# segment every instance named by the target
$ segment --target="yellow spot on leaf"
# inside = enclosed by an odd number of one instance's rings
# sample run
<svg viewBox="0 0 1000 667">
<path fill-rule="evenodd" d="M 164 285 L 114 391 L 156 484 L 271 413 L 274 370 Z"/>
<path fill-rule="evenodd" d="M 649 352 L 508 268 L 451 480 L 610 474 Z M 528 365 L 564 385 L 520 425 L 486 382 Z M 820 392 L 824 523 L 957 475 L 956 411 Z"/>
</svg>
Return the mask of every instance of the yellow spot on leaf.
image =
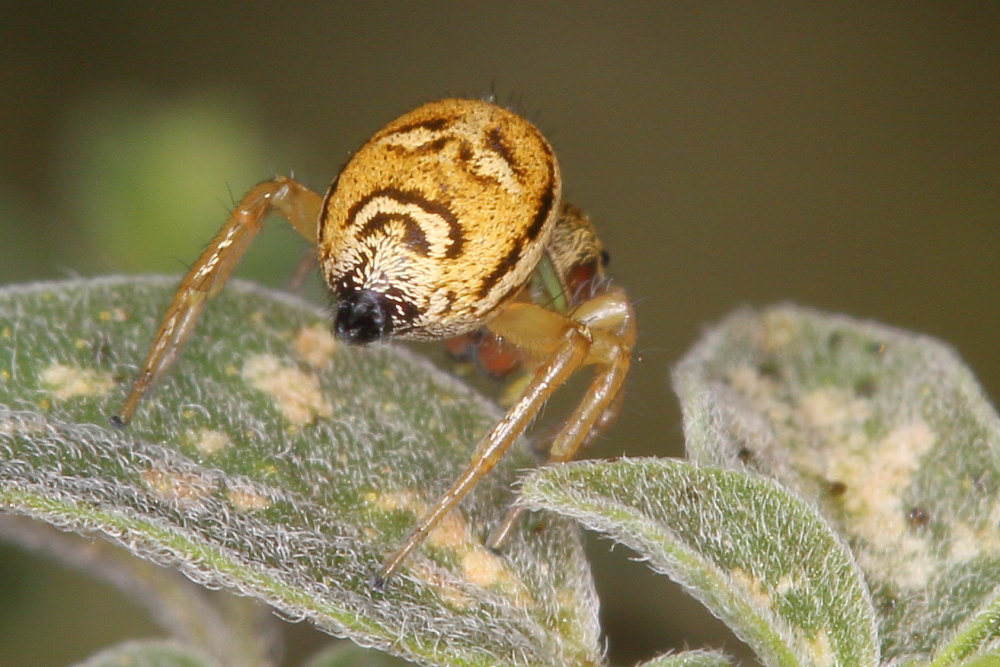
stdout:
<svg viewBox="0 0 1000 667">
<path fill-rule="evenodd" d="M 842 497 L 843 505 L 851 520 L 844 526 L 850 534 L 865 541 L 867 547 L 859 552 L 859 560 L 864 568 L 892 581 L 905 588 L 925 586 L 935 567 L 926 538 L 909 530 L 907 510 L 902 504 L 904 493 L 920 463 L 921 456 L 936 443 L 936 436 L 925 421 L 919 419 L 896 427 L 878 441 L 868 443 L 866 447 L 834 449 L 830 451 L 828 464 L 831 478 L 844 481 L 848 490 Z"/>
<path fill-rule="evenodd" d="M 467 524 L 458 511 L 450 511 L 429 534 L 426 541 L 432 546 L 455 549 L 473 542 L 472 536 Z M 407 511 L 418 517 L 422 516 L 429 510 L 429 505 L 414 491 L 403 490 L 380 494 L 375 501 L 375 506 L 381 511 Z"/>
<path fill-rule="evenodd" d="M 465 610 L 473 603 L 473 599 L 467 592 L 462 590 L 456 583 L 454 579 L 449 579 L 443 571 L 425 562 L 415 562 L 410 565 L 412 575 L 419 579 L 428 583 L 444 603 L 457 610 Z"/>
<path fill-rule="evenodd" d="M 787 403 L 775 399 L 777 384 L 773 378 L 763 375 L 755 368 L 746 364 L 735 366 L 727 372 L 727 378 L 730 384 L 734 389 L 753 401 L 754 407 L 766 415 L 769 420 L 781 423 L 788 421 L 791 410 Z"/>
<path fill-rule="evenodd" d="M 464 576 L 469 582 L 482 587 L 490 586 L 507 577 L 508 573 L 502 560 L 485 548 L 470 549 L 463 557 L 461 563 Z"/>
<path fill-rule="evenodd" d="M 456 549 L 471 542 L 471 535 L 467 524 L 457 512 L 452 511 L 445 516 L 428 536 L 427 540 L 430 545 Z"/>
<path fill-rule="evenodd" d="M 796 339 L 799 330 L 798 319 L 789 313 L 778 311 L 766 313 L 763 322 L 763 340 L 759 342 L 765 350 L 772 350 L 784 347 Z"/>
<path fill-rule="evenodd" d="M 761 607 L 770 607 L 771 603 L 771 595 L 764 589 L 762 580 L 740 568 L 734 568 L 731 572 L 732 579 L 746 590 L 749 596 Z"/>
<path fill-rule="evenodd" d="M 232 443 L 230 439 L 225 433 L 211 429 L 203 428 L 197 430 L 188 432 L 188 438 L 200 452 L 209 455 L 214 454 L 231 445 Z"/>
<path fill-rule="evenodd" d="M 820 629 L 810 638 L 807 645 L 807 649 L 812 658 L 809 664 L 822 665 L 830 665 L 835 664 L 834 655 L 829 635 L 824 629 Z"/>
<path fill-rule="evenodd" d="M 209 496 L 215 490 L 215 482 L 211 479 L 193 472 L 177 472 L 155 468 L 151 468 L 141 473 L 141 478 L 150 490 L 162 500 L 174 502 L 183 507 L 190 507 Z"/>
<path fill-rule="evenodd" d="M 334 336 L 328 329 L 317 325 L 303 328 L 299 331 L 294 340 L 293 345 L 296 355 L 301 359 L 314 368 L 321 369 L 330 366 L 336 345 Z"/>
<path fill-rule="evenodd" d="M 122 308 L 114 308 L 110 310 L 103 310 L 99 312 L 98 317 L 100 321 L 105 322 L 113 321 L 120 322 L 125 321 L 127 316 Z"/>
<path fill-rule="evenodd" d="M 468 523 L 458 511 L 448 513 L 428 536 L 426 542 L 429 546 L 452 550 L 459 559 L 462 577 L 469 583 L 480 587 L 501 586 L 509 598 L 527 606 L 533 604 L 532 597 L 509 568 L 504 560 L 488 550 L 472 532 Z M 429 504 L 413 491 L 405 490 L 380 494 L 374 500 L 375 507 L 383 511 L 409 511 L 416 517 L 423 516 L 429 508 Z M 414 565 L 414 573 L 421 578 L 427 579 L 430 575 L 426 568 Z M 450 603 L 459 606 L 463 604 L 444 595 Z M 429 575 L 421 576 L 419 571 Z"/>
<path fill-rule="evenodd" d="M 985 554 L 995 557 L 1000 551 L 1000 536 L 995 527 L 997 522 L 987 522 L 986 527 L 977 529 L 965 522 L 958 522 L 950 527 L 948 539 L 950 540 L 948 558 L 956 564 L 962 564 L 981 557 Z"/>
<path fill-rule="evenodd" d="M 803 423 L 806 427 L 823 429 L 840 428 L 860 424 L 872 414 L 868 400 L 855 398 L 842 389 L 830 387 L 812 391 L 802 396 L 798 406 Z"/>
<path fill-rule="evenodd" d="M 285 365 L 275 356 L 268 354 L 251 355 L 246 361 L 242 370 L 242 376 L 250 386 L 271 396 L 279 410 L 292 425 L 299 427 L 332 415 L 332 408 L 329 402 L 324 398 L 316 376 L 289 365 Z"/>
<path fill-rule="evenodd" d="M 786 595 L 796 588 L 801 585 L 802 582 L 790 574 L 786 574 L 778 579 L 774 587 L 775 593 L 780 596 Z"/>
<path fill-rule="evenodd" d="M 251 488 L 232 488 L 227 491 L 227 495 L 230 501 L 237 510 L 241 512 L 249 512 L 262 510 L 267 508 L 272 504 L 268 497 L 257 492 Z"/>
<path fill-rule="evenodd" d="M 114 386 L 113 379 L 111 373 L 104 371 L 74 367 L 61 364 L 54 364 L 43 370 L 41 374 L 41 381 L 52 397 L 58 400 L 79 397 L 86 397 L 103 396 L 110 392 Z"/>
</svg>

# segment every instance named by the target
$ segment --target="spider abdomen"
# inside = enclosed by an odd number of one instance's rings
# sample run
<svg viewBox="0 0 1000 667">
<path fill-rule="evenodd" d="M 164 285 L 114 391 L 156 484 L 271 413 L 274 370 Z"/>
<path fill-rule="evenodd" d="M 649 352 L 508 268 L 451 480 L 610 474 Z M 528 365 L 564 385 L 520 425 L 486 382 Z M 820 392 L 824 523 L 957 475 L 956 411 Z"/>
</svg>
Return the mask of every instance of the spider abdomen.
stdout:
<svg viewBox="0 0 1000 667">
<path fill-rule="evenodd" d="M 384 334 L 413 339 L 440 339 L 477 329 L 526 284 L 544 252 L 560 208 L 561 182 L 557 161 L 549 144 L 532 124 L 508 110 L 483 101 L 448 99 L 423 105 L 384 126 L 352 157 L 326 195 L 319 223 L 319 257 L 326 280 L 341 303 L 352 303 L 359 291 L 379 296 Z"/>
</svg>

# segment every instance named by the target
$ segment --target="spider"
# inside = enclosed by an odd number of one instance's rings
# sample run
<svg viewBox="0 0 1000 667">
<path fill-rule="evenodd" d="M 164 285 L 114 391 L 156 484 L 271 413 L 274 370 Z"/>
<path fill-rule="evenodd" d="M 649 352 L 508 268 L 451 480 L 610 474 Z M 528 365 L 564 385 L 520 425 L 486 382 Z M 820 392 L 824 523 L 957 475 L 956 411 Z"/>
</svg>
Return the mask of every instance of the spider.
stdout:
<svg viewBox="0 0 1000 667">
<path fill-rule="evenodd" d="M 380 129 L 355 153 L 323 196 L 281 175 L 257 185 L 246 194 L 178 286 L 129 393 L 112 422 L 121 427 L 129 422 L 140 399 L 177 357 L 209 298 L 218 292 L 271 211 L 282 214 L 297 231 L 316 246 L 318 265 L 337 303 L 333 326 L 337 338 L 356 345 L 390 338 L 448 341 L 452 350 L 477 353 L 486 368 L 503 372 L 518 364 L 530 371 L 530 380 L 499 422 L 478 442 L 468 465 L 371 580 L 381 588 L 447 513 L 485 476 L 529 425 L 549 397 L 581 367 L 594 366 L 593 378 L 580 402 L 552 440 L 547 460 L 564 463 L 617 417 L 636 334 L 635 314 L 626 293 L 603 278 L 606 255 L 587 216 L 561 199 L 561 176 L 553 149 L 534 125 L 507 109 L 479 100 L 446 99 L 421 105 Z M 517 523 L 519 510 L 513 506 L 487 540 L 488 547 L 498 550 Z"/>
</svg>

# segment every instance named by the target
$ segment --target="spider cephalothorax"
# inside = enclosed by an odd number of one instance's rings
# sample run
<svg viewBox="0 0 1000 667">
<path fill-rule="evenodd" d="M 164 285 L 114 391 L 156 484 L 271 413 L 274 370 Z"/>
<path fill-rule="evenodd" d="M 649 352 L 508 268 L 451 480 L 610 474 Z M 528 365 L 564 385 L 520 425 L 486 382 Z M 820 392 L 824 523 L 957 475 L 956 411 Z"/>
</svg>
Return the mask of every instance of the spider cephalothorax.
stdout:
<svg viewBox="0 0 1000 667">
<path fill-rule="evenodd" d="M 374 579 L 381 583 L 393 574 L 447 512 L 464 497 L 528 426 L 548 397 L 583 365 L 596 368 L 588 391 L 552 441 L 549 461 L 565 461 L 617 416 L 635 337 L 635 316 L 625 292 L 603 279 L 606 256 L 588 219 L 577 208 L 561 202 L 561 175 L 551 146 L 532 124 L 510 111 L 484 101 L 447 99 L 420 106 L 383 127 L 357 151 L 323 197 L 288 178 L 278 177 L 251 188 L 180 284 L 115 424 L 127 424 L 143 394 L 176 358 L 209 297 L 219 290 L 270 211 L 277 211 L 317 247 L 318 264 L 337 303 L 333 330 L 346 342 L 361 343 L 392 337 L 426 340 L 449 339 L 455 349 L 466 349 L 487 339 L 514 359 L 532 371 L 531 379 L 498 424 L 480 440 L 466 469 L 414 528 L 406 542 L 383 565 Z M 510 512 L 488 541 L 497 547 L 516 523 L 517 511 Z"/>
</svg>

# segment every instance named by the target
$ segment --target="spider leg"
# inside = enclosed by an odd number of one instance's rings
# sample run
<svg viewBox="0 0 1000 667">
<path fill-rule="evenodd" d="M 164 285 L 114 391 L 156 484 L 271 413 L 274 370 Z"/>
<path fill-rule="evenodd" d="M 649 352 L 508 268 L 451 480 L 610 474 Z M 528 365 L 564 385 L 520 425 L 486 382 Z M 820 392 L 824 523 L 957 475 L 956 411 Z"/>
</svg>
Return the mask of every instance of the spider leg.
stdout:
<svg viewBox="0 0 1000 667">
<path fill-rule="evenodd" d="M 580 403 L 569 417 L 552 442 L 547 463 L 562 463 L 573 459 L 578 451 L 614 422 L 620 411 L 623 396 L 622 387 L 630 365 L 632 348 L 636 336 L 634 312 L 624 292 L 616 289 L 598 296 L 586 302 L 570 315 L 573 319 L 588 326 L 594 341 L 588 361 L 597 365 L 594 377 Z M 503 519 L 487 538 L 486 546 L 498 551 L 507 540 L 524 510 L 522 506 L 514 505 L 508 510 Z"/>
<path fill-rule="evenodd" d="M 309 248 L 303 255 L 297 264 L 290 278 L 286 287 L 287 291 L 294 293 L 301 292 L 304 283 L 310 272 L 318 267 L 318 257 L 315 248 Z"/>
<path fill-rule="evenodd" d="M 208 299 L 219 291 L 253 239 L 259 231 L 267 214 L 272 211 L 280 212 L 298 232 L 315 244 L 316 228 L 323 197 L 294 181 L 282 176 L 256 185 L 238 203 L 223 226 L 180 283 L 166 312 L 128 395 L 117 414 L 111 417 L 112 424 L 122 426 L 128 423 L 139 401 L 151 385 L 175 360 L 192 331 Z"/>
<path fill-rule="evenodd" d="M 571 316 L 599 334 L 600 345 L 595 345 L 588 363 L 597 363 L 618 377 L 615 389 L 610 392 L 610 400 L 604 402 L 598 418 L 580 444 L 585 445 L 594 437 L 615 422 L 620 413 L 624 398 L 621 387 L 631 363 L 632 350 L 637 336 L 635 312 L 627 295 L 621 288 L 613 287 L 593 297 L 576 308 Z"/>
<path fill-rule="evenodd" d="M 506 451 L 525 430 L 549 397 L 577 370 L 585 364 L 600 364 L 602 369 L 595 378 L 587 395 L 553 442 L 550 461 L 569 460 L 614 401 L 628 368 L 632 341 L 634 337 L 634 316 L 624 292 L 616 291 L 602 309 L 596 303 L 588 310 L 574 312 L 574 317 L 568 318 L 530 303 L 515 303 L 508 306 L 487 325 L 492 331 L 532 356 L 548 358 L 537 369 L 523 393 L 500 421 L 478 444 L 468 465 L 452 485 L 420 520 L 401 547 L 386 561 L 373 581 L 374 586 L 381 587 L 439 522 L 499 460 Z M 602 329 L 610 318 L 623 333 Z M 515 516 L 508 522 L 513 526 Z"/>
<path fill-rule="evenodd" d="M 373 587 L 380 588 L 395 572 L 416 547 L 420 545 L 438 523 L 475 485 L 487 473 L 493 468 L 507 450 L 525 430 L 552 393 L 568 379 L 585 361 L 590 347 L 590 341 L 585 328 L 557 314 L 527 303 L 509 305 L 495 320 L 507 317 L 516 320 L 537 315 L 540 324 L 556 335 L 549 344 L 554 350 L 548 361 L 537 369 L 525 390 L 504 416 L 489 433 L 480 440 L 468 465 L 452 485 L 420 520 L 402 545 L 383 565 L 372 581 Z"/>
</svg>

